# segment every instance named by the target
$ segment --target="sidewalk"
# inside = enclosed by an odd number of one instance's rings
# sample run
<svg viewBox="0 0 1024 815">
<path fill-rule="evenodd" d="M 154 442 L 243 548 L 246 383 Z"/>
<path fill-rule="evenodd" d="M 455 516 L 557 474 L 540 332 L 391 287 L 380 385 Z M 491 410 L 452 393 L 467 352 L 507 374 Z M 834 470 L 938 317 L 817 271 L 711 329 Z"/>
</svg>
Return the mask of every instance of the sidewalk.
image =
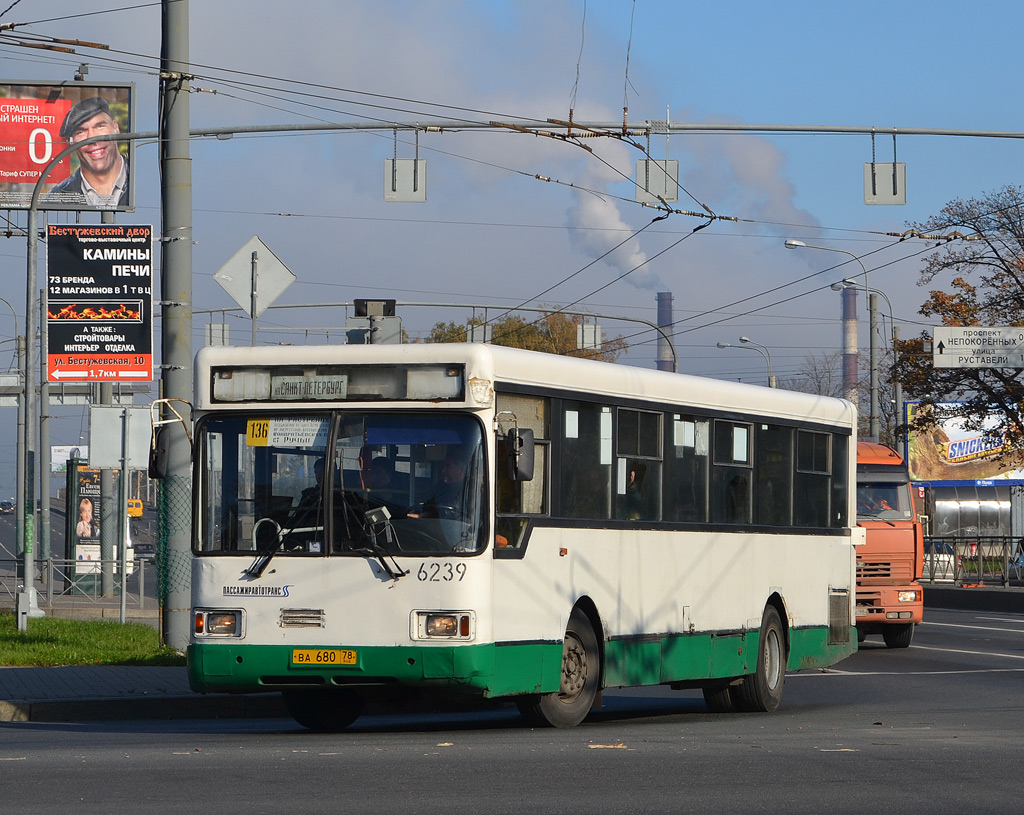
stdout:
<svg viewBox="0 0 1024 815">
<path fill-rule="evenodd" d="M 0 722 L 43 722 L 144 719 L 224 718 L 275 716 L 288 716 L 278 694 L 263 694 L 247 696 L 201 695 L 190 691 L 185 667 L 161 667 L 69 666 L 49 668 L 0 668 Z"/>
<path fill-rule="evenodd" d="M 288 717 L 278 693 L 235 696 L 223 694 L 203 695 L 194 693 L 189 689 L 185 667 L 70 666 L 49 668 L 0 668 L 0 722 L 48 722 L 97 720 Z M 949 586 L 925 586 L 925 608 L 955 608 L 1024 613 L 1024 588 L 968 588 Z M 144 618 L 152 624 L 158 624 L 155 609 Z M 117 620 L 117 608 L 112 616 Z"/>
<path fill-rule="evenodd" d="M 0 667 L 0 722 L 42 722 L 149 719 L 287 717 L 287 713 L 278 693 L 231 696 L 226 694 L 204 695 L 190 691 L 185 667 L 71 666 L 46 668 L 26 667 Z M 49 616 L 76 619 L 99 619 L 117 621 L 121 618 L 118 600 L 94 602 L 72 597 L 55 599 L 54 604 L 43 611 Z M 126 607 L 126 622 L 145 624 L 160 628 L 159 609 L 152 603 L 148 608 Z M 0 613 L 14 613 L 10 608 L 0 608 Z"/>
</svg>

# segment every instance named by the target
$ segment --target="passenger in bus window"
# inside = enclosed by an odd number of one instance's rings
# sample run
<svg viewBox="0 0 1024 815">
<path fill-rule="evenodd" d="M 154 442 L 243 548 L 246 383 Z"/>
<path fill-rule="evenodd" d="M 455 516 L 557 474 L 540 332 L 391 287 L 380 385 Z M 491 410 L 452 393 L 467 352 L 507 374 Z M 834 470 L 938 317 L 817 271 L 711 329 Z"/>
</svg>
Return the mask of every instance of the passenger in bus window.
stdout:
<svg viewBox="0 0 1024 815">
<path fill-rule="evenodd" d="M 303 490 L 300 495 L 298 507 L 306 507 L 313 506 L 319 503 L 322 489 L 322 483 L 325 464 L 324 458 L 320 457 L 313 463 L 313 471 L 315 484 Z"/>
<path fill-rule="evenodd" d="M 735 475 L 728 484 L 728 513 L 727 522 L 738 523 L 745 523 L 750 521 L 748 481 L 745 475 Z"/>
<path fill-rule="evenodd" d="M 389 489 L 394 473 L 394 464 L 386 456 L 377 456 L 371 460 L 364 471 L 363 480 L 364 486 L 368 491 Z"/>
<path fill-rule="evenodd" d="M 394 485 L 395 467 L 394 463 L 385 456 L 378 456 L 370 460 L 361 473 L 361 477 L 364 491 L 361 497 L 365 502 L 366 508 L 387 507 L 392 518 L 399 518 L 406 517 L 407 513 L 406 507 L 401 495 Z"/>
<path fill-rule="evenodd" d="M 452 518 L 460 517 L 462 512 L 464 485 L 467 472 L 467 468 L 463 453 L 459 447 L 448 451 L 445 457 L 438 465 L 433 495 L 421 504 L 420 508 L 413 512 L 408 513 L 409 517 Z"/>
<path fill-rule="evenodd" d="M 646 472 L 646 466 L 642 461 L 632 460 L 628 463 L 625 503 L 627 520 L 637 520 L 642 517 L 644 508 L 643 485 Z"/>
</svg>

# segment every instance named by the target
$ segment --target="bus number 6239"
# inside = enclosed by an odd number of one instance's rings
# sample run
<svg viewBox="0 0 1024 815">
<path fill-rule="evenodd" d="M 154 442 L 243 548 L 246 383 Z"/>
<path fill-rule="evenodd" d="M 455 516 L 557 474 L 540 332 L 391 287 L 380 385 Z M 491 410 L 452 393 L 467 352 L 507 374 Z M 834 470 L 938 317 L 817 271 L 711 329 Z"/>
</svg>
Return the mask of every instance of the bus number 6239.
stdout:
<svg viewBox="0 0 1024 815">
<path fill-rule="evenodd" d="M 421 563 L 416 573 L 417 579 L 422 582 L 461 582 L 466 574 L 468 566 L 464 563 L 444 562 Z"/>
</svg>

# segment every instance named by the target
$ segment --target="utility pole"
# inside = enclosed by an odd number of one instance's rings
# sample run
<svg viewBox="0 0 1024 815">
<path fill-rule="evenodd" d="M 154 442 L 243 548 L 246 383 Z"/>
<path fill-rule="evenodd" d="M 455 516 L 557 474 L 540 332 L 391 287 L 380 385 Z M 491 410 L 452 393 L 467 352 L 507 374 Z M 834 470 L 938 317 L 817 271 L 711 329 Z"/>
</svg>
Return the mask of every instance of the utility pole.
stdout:
<svg viewBox="0 0 1024 815">
<path fill-rule="evenodd" d="M 161 335 L 162 397 L 191 401 L 193 382 L 192 313 L 192 188 L 189 137 L 189 0 L 162 0 L 161 87 L 161 113 L 160 156 L 162 179 L 162 330 Z M 163 639 L 166 644 L 183 651 L 188 644 L 191 597 L 191 450 L 187 437 L 178 427 L 167 427 L 168 469 L 160 491 L 159 519 L 166 540 L 161 565 Z"/>
</svg>

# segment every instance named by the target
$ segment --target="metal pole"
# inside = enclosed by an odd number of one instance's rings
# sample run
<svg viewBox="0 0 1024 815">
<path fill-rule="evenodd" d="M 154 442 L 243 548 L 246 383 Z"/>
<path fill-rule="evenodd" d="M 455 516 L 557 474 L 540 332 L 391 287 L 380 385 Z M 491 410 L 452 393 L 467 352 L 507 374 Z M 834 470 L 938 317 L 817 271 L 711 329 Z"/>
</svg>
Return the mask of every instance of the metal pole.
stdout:
<svg viewBox="0 0 1024 815">
<path fill-rule="evenodd" d="M 880 432 L 878 366 L 879 357 L 878 334 L 878 318 L 877 295 L 872 292 L 868 292 L 870 343 L 869 342 L 870 390 L 869 434 L 872 440 L 878 441 Z"/>
<path fill-rule="evenodd" d="M 120 589 L 119 620 L 122 624 L 126 621 L 127 570 L 126 547 L 126 529 L 128 521 L 127 508 L 128 473 L 130 426 L 130 410 L 126 406 L 122 410 L 121 471 L 117 517 L 119 521 L 118 526 L 118 545 L 117 549 L 119 581 Z"/>
<path fill-rule="evenodd" d="M 162 329 L 162 397 L 192 399 L 193 358 L 192 339 L 192 182 L 189 149 L 189 0 L 162 0 L 161 115 L 163 126 L 160 143 L 162 176 Z M 165 548 L 161 558 L 160 595 L 163 603 L 162 616 L 165 643 L 183 652 L 188 644 L 191 600 L 191 451 L 185 433 L 170 428 L 168 439 L 168 470 L 160 491 L 161 501 L 160 517 L 164 520 Z"/>
<path fill-rule="evenodd" d="M 115 584 L 113 565 L 116 549 L 116 524 L 121 516 L 114 501 L 114 478 L 112 469 L 106 468 L 100 472 L 100 516 L 101 574 L 102 596 L 110 596 L 113 592 Z M 108 382 L 101 382 L 99 386 L 99 405 L 110 406 L 114 404 L 113 385 Z M 110 224 L 115 223 L 114 213 L 104 211 L 101 215 L 101 223 Z M 121 479 L 125 478 L 125 471 L 122 470 Z"/>
<path fill-rule="evenodd" d="M 754 347 L 754 350 L 758 350 L 765 359 L 767 367 L 768 382 L 768 386 L 774 388 L 775 386 L 775 377 L 772 370 L 772 364 L 770 350 L 766 345 L 754 341 L 745 336 L 740 336 L 740 342 Z"/>
<path fill-rule="evenodd" d="M 23 391 L 18 395 L 17 415 L 18 441 L 16 455 L 16 537 L 15 550 L 20 554 L 19 548 L 23 546 L 26 514 L 26 449 L 24 445 L 24 439 L 26 428 L 26 402 L 24 390 L 24 380 L 26 350 L 24 336 L 16 335 L 16 342 L 19 374 Z"/>
<path fill-rule="evenodd" d="M 870 388 L 871 403 L 869 432 L 872 439 L 878 440 L 880 432 L 879 385 L 878 369 L 880 361 L 879 344 L 880 335 L 878 317 L 877 295 L 881 295 L 887 303 L 892 329 L 892 345 L 895 365 L 896 343 L 898 335 L 892 303 L 884 291 L 866 285 L 860 286 L 848 278 L 840 282 L 832 285 L 832 289 L 845 291 L 862 288 L 867 294 L 870 313 L 870 367 L 871 371 Z M 895 383 L 897 404 L 902 400 L 902 392 L 897 379 Z"/>
<path fill-rule="evenodd" d="M 116 553 L 118 515 L 114 501 L 114 476 L 112 468 L 105 468 L 100 471 L 100 507 L 101 583 L 103 596 L 112 596 L 115 586 L 113 563 Z M 99 403 L 104 406 L 113 405 L 113 387 L 111 383 L 101 382 L 99 388 Z M 124 475 L 122 470 L 122 481 Z"/>
<path fill-rule="evenodd" d="M 38 454 L 39 470 L 39 552 L 37 560 L 44 561 L 51 556 L 51 512 L 50 503 L 51 449 L 50 443 L 49 386 L 47 379 L 48 362 L 47 357 L 46 323 L 48 312 L 48 305 L 41 309 L 42 316 L 40 327 L 42 336 L 40 341 L 42 370 L 40 377 L 39 456 Z M 47 290 L 45 284 L 41 290 Z"/>
<path fill-rule="evenodd" d="M 35 591 L 34 535 L 35 527 L 35 461 L 36 437 L 35 430 L 39 409 L 36 377 L 39 369 L 37 356 L 38 276 L 38 210 L 31 205 L 28 212 L 25 344 L 26 348 L 24 386 L 25 420 L 23 428 L 22 445 L 25 452 L 26 477 L 24 495 L 23 554 L 24 603 L 27 603 L 28 615 L 33 616 L 36 608 Z"/>
<path fill-rule="evenodd" d="M 858 405 L 858 356 L 857 331 L 856 294 L 845 286 L 842 290 L 842 308 L 843 386 L 846 399 Z M 864 286 L 867 290 L 868 273 L 863 261 L 857 256 L 845 250 L 808 244 L 802 241 L 789 239 L 785 241 L 785 247 L 789 249 L 806 248 L 839 253 L 847 255 L 859 264 L 864 274 Z"/>
<path fill-rule="evenodd" d="M 258 304 L 258 253 L 254 250 L 251 254 L 251 346 L 257 346 L 257 326 Z"/>
<path fill-rule="evenodd" d="M 894 384 L 895 418 L 894 441 L 898 441 L 902 435 L 895 432 L 895 428 L 897 428 L 903 423 L 903 397 L 902 386 L 898 374 L 899 352 L 898 353 L 899 334 L 899 330 L 895 323 L 895 318 L 891 314 L 892 320 L 892 335 L 894 368 L 897 372 Z"/>
</svg>

